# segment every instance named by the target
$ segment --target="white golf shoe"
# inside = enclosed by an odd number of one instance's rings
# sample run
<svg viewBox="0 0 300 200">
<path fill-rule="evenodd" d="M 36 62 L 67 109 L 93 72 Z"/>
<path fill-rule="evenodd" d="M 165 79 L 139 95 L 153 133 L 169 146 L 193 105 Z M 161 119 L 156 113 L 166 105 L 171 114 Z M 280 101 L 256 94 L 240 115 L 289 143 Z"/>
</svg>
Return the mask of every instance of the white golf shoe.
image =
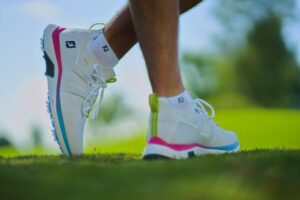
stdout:
<svg viewBox="0 0 300 200">
<path fill-rule="evenodd" d="M 167 98 L 161 98 L 152 93 L 149 98 L 151 112 L 148 132 L 147 143 L 142 156 L 145 159 L 150 159 L 160 157 L 165 157 L 175 159 L 184 159 L 195 156 L 212 153 L 215 154 L 230 152 L 235 152 L 239 150 L 239 142 L 234 132 L 224 130 L 217 125 L 212 119 L 214 116 L 214 110 L 208 103 L 201 99 L 192 99 L 189 95 L 189 98 L 181 98 L 177 100 L 182 104 L 181 108 L 174 108 L 168 100 Z M 211 116 L 206 112 L 205 106 L 211 109 Z"/>
<path fill-rule="evenodd" d="M 99 109 L 99 105 L 102 100 L 104 89 L 111 80 L 113 80 L 115 75 L 113 69 L 110 67 L 101 66 L 98 62 L 91 48 L 91 42 L 99 35 L 100 31 L 75 29 L 68 29 L 50 24 L 45 28 L 42 43 L 42 47 L 46 64 L 46 74 L 48 82 L 48 106 L 54 128 L 53 132 L 62 152 L 66 155 L 79 155 L 83 153 L 83 134 L 85 122 L 91 110 L 94 118 L 97 114 Z M 100 88 L 101 90 L 100 94 L 98 98 Z"/>
</svg>

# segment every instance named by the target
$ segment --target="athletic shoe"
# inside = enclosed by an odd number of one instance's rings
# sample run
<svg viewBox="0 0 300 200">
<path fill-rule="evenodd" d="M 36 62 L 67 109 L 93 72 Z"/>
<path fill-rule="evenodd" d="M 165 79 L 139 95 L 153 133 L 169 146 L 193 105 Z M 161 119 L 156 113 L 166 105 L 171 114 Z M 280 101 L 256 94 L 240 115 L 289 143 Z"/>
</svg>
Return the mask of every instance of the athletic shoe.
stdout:
<svg viewBox="0 0 300 200">
<path fill-rule="evenodd" d="M 231 152 L 235 152 L 239 150 L 239 142 L 236 136 L 233 132 L 224 130 L 215 123 L 212 119 L 214 116 L 214 111 L 213 107 L 202 99 L 193 99 L 190 97 L 185 99 L 181 98 L 180 102 L 186 105 L 182 108 L 175 108 L 170 103 L 167 98 L 161 98 L 152 93 L 149 98 L 151 112 L 148 131 L 147 144 L 142 156 L 145 159 L 150 159 L 159 157 L 163 157 L 175 159 L 184 159 L 195 156 L 212 153 L 215 154 Z M 211 108 L 211 117 L 206 110 L 205 107 Z"/>
<path fill-rule="evenodd" d="M 42 41 L 42 49 L 44 53 L 44 57 L 46 62 L 46 74 L 48 82 L 48 106 L 54 129 L 54 134 L 62 152 L 66 155 L 79 155 L 83 153 L 83 135 L 85 123 L 91 109 L 94 118 L 99 110 L 99 105 L 102 100 L 104 90 L 109 80 L 113 80 L 114 72 L 112 68 L 101 66 L 98 62 L 91 48 L 91 42 L 99 35 L 100 31 L 75 29 L 68 29 L 50 24 L 45 28 Z M 101 90 L 100 94 L 98 98 L 100 88 Z"/>
</svg>

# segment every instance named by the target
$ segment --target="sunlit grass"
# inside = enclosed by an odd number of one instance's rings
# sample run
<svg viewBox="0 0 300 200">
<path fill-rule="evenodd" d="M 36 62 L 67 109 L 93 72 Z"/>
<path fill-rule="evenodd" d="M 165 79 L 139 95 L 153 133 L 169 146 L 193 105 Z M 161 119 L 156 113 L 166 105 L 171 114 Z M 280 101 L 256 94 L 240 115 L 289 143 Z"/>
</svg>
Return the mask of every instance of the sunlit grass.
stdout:
<svg viewBox="0 0 300 200">
<path fill-rule="evenodd" d="M 254 109 L 230 110 L 226 110 L 222 111 L 217 114 L 217 122 L 223 127 L 234 130 L 238 135 L 241 145 L 241 149 L 270 148 L 275 148 L 300 149 L 300 112 L 295 110 L 273 109 L 264 109 L 252 108 Z"/>
<path fill-rule="evenodd" d="M 45 200 L 60 199 L 145 199 L 236 199 L 294 199 L 300 195 L 299 189 L 300 181 L 300 112 L 291 110 L 247 109 L 241 110 L 227 110 L 219 111 L 216 120 L 222 127 L 236 131 L 240 139 L 242 151 L 234 154 L 216 155 L 208 155 L 182 161 L 168 160 L 159 160 L 154 162 L 141 160 L 141 153 L 145 144 L 145 132 L 128 139 L 107 141 L 96 145 L 87 146 L 87 154 L 79 157 L 67 157 L 60 155 L 50 155 L 48 150 L 37 148 L 21 153 L 12 148 L 0 148 L 0 155 L 5 157 L 0 158 L 0 191 L 4 199 L 41 199 Z"/>
<path fill-rule="evenodd" d="M 279 109 L 249 108 L 251 109 L 222 110 L 218 111 L 215 120 L 223 128 L 235 131 L 239 138 L 241 145 L 241 150 L 264 149 L 273 148 L 300 149 L 300 111 Z M 108 153 L 117 152 L 141 153 L 145 144 L 145 137 L 146 129 L 144 133 L 124 141 L 110 141 L 110 142 L 97 145 L 89 150 L 89 152 L 110 152 Z"/>
<path fill-rule="evenodd" d="M 227 129 L 233 130 L 237 133 L 240 140 L 242 150 L 275 148 L 296 149 L 300 149 L 300 111 L 279 109 L 248 108 L 250 109 L 223 110 L 217 111 L 216 121 L 221 126 Z M 95 145 L 86 144 L 86 153 L 128 153 L 141 154 L 142 151 L 146 143 L 145 138 L 146 130 L 141 130 L 139 134 L 133 134 L 136 136 L 126 139 L 118 140 L 118 139 L 101 142 Z M 53 154 L 53 152 L 39 147 L 24 151 L 19 151 L 13 148 L 0 148 L 0 156 L 13 156 L 31 154 L 43 155 L 46 154 Z"/>
</svg>

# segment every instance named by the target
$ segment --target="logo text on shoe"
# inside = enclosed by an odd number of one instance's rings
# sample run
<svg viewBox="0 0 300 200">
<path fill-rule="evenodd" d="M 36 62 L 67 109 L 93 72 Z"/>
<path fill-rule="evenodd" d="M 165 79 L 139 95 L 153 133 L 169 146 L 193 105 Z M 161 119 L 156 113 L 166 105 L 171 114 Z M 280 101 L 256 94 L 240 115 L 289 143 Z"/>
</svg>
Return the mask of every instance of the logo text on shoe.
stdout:
<svg viewBox="0 0 300 200">
<path fill-rule="evenodd" d="M 184 98 L 183 97 L 179 97 L 178 100 L 179 105 L 180 103 L 184 103 Z"/>
<path fill-rule="evenodd" d="M 109 51 L 109 47 L 106 45 L 105 44 L 102 48 L 104 52 L 105 52 Z"/>
<path fill-rule="evenodd" d="M 69 48 L 76 48 L 76 44 L 75 41 L 66 41 L 66 47 Z"/>
</svg>

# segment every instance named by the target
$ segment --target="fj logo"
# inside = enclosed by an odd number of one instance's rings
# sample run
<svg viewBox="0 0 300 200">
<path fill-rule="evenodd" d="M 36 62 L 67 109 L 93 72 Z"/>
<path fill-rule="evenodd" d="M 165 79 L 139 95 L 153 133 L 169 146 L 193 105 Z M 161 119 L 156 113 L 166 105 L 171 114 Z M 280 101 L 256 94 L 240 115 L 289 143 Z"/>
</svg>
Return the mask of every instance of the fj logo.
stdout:
<svg viewBox="0 0 300 200">
<path fill-rule="evenodd" d="M 69 48 L 76 48 L 76 44 L 75 41 L 66 41 L 66 47 Z"/>
<path fill-rule="evenodd" d="M 184 98 L 183 97 L 179 97 L 178 99 L 178 103 L 183 103 L 184 102 Z"/>
<path fill-rule="evenodd" d="M 109 51 L 109 49 L 107 45 L 105 45 L 102 47 L 104 52 L 105 52 Z"/>
</svg>

